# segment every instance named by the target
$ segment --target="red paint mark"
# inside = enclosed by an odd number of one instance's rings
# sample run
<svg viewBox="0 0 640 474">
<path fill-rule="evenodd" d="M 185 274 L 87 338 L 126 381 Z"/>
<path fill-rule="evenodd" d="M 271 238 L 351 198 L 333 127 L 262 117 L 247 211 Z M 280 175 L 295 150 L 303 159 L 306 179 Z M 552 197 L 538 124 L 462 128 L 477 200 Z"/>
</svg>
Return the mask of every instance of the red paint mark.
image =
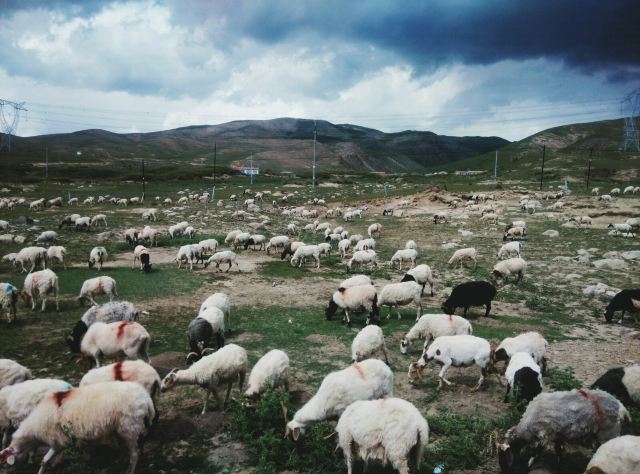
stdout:
<svg viewBox="0 0 640 474">
<path fill-rule="evenodd" d="M 578 389 L 578 393 L 586 399 L 588 399 L 592 404 L 595 411 L 596 417 L 596 421 L 600 424 L 604 417 L 604 414 L 600 405 L 598 397 L 591 392 L 586 391 L 582 389 Z"/>
<path fill-rule="evenodd" d="M 113 366 L 113 374 L 114 380 L 119 381 L 125 381 L 126 379 L 123 374 L 123 361 L 120 361 Z"/>
<path fill-rule="evenodd" d="M 116 334 L 117 339 L 121 339 L 124 335 L 125 328 L 131 324 L 133 324 L 131 322 L 127 321 L 122 321 L 124 322 L 119 323 L 117 329 L 117 336 Z"/>
<path fill-rule="evenodd" d="M 452 322 L 452 315 L 448 315 L 449 322 Z"/>
<path fill-rule="evenodd" d="M 72 389 L 68 391 L 56 392 L 52 394 L 52 399 L 53 399 L 59 408 L 62 405 L 63 401 L 71 395 L 74 390 Z"/>
<path fill-rule="evenodd" d="M 366 379 L 364 371 L 360 365 L 356 363 L 351 366 L 358 372 L 358 373 L 360 377 L 364 380 Z"/>
</svg>

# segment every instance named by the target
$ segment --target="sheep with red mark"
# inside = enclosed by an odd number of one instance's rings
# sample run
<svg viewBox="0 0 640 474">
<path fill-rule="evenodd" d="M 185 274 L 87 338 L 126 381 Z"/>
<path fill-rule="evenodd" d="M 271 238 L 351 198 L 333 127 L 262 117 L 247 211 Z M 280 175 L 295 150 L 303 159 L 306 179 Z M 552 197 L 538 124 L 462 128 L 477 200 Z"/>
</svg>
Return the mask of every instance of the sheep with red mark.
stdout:
<svg viewBox="0 0 640 474">
<path fill-rule="evenodd" d="M 401 340 L 400 347 L 401 354 L 407 354 L 409 348 L 413 341 L 418 340 L 424 340 L 423 348 L 426 349 L 431 341 L 441 336 L 466 335 L 472 334 L 472 325 L 464 318 L 456 315 L 438 314 L 425 314 L 417 321 Z"/>
<path fill-rule="evenodd" d="M 23 299 L 31 302 L 32 310 L 36 309 L 36 297 L 42 298 L 42 303 L 41 312 L 45 311 L 47 296 L 51 295 L 55 298 L 56 308 L 59 312 L 58 292 L 59 294 L 58 278 L 56 274 L 48 268 L 40 271 L 28 274 L 24 282 L 24 286 L 21 295 Z"/>
<path fill-rule="evenodd" d="M 89 327 L 81 342 L 80 350 L 85 358 L 92 358 L 95 362 L 97 367 L 100 367 L 100 362 L 102 358 L 114 358 L 123 354 L 130 359 L 141 359 L 147 362 L 149 361 L 148 352 L 148 348 L 150 341 L 150 335 L 143 326 L 136 322 L 128 321 L 122 321 L 111 323 L 96 322 Z"/>
<path fill-rule="evenodd" d="M 98 277 L 86 280 L 82 285 L 78 299 L 81 305 L 83 305 L 88 301 L 93 305 L 98 305 L 94 298 L 98 295 L 103 295 L 108 296 L 110 303 L 116 297 L 118 296 L 116 282 L 112 277 L 105 276 Z"/>
<path fill-rule="evenodd" d="M 62 264 L 64 269 L 66 269 L 65 259 L 66 253 L 66 248 L 62 246 L 50 246 L 47 250 L 47 261 L 51 264 L 55 260 Z"/>
<path fill-rule="evenodd" d="M 344 321 L 350 326 L 351 322 L 349 315 L 349 311 L 357 312 L 363 310 L 368 313 L 367 324 L 378 319 L 379 312 L 377 303 L 378 299 L 376 290 L 374 286 L 370 284 L 366 284 L 346 288 L 340 287 L 338 291 L 334 292 L 325 311 L 325 316 L 327 320 L 331 320 L 339 308 L 343 309 L 345 313 Z"/>
</svg>

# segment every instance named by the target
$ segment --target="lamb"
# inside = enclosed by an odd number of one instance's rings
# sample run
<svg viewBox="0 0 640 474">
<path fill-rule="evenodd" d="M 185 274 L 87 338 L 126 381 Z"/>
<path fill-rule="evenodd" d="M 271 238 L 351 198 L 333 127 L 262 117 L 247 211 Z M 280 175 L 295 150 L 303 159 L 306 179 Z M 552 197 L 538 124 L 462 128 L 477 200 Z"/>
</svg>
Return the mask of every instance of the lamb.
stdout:
<svg viewBox="0 0 640 474">
<path fill-rule="evenodd" d="M 98 295 L 108 295 L 110 303 L 117 295 L 118 297 L 116 281 L 112 278 L 108 276 L 101 276 L 84 281 L 78 297 L 79 304 L 84 305 L 87 300 L 93 305 L 97 305 L 94 297 Z"/>
<path fill-rule="evenodd" d="M 620 435 L 622 421 L 630 419 L 629 413 L 619 401 L 609 394 L 600 390 L 579 390 L 542 393 L 529 403 L 519 423 L 507 431 L 502 442 L 496 442 L 499 455 L 499 463 L 503 473 L 528 472 L 527 464 L 533 454 L 539 453 L 543 449 L 554 445 L 556 453 L 559 457 L 564 443 L 580 443 L 588 446 L 595 441 L 602 443 Z"/>
<path fill-rule="evenodd" d="M 153 221 L 157 221 L 157 209 L 149 209 L 144 211 L 143 210 L 141 217 L 145 220 Z"/>
<path fill-rule="evenodd" d="M 348 252 L 351 246 L 351 241 L 348 239 L 343 239 L 338 242 L 338 249 L 340 253 L 342 259 L 346 258 Z"/>
<path fill-rule="evenodd" d="M 285 436 L 291 435 L 296 442 L 310 424 L 339 417 L 349 405 L 359 400 L 373 400 L 393 396 L 393 374 L 390 368 L 383 362 L 377 359 L 368 359 L 341 370 L 329 373 L 323 380 L 316 394 L 302 407 L 295 414 L 292 420 L 286 423 L 286 429 Z"/>
<path fill-rule="evenodd" d="M 614 396 L 626 406 L 640 406 L 640 365 L 636 365 L 638 364 L 625 367 L 618 367 L 610 369 L 606 372 L 593 383 L 590 388 L 603 390 Z"/>
<path fill-rule="evenodd" d="M 352 343 L 351 349 L 352 357 L 352 361 L 356 363 L 369 358 L 381 350 L 386 364 L 389 365 L 389 361 L 387 355 L 383 331 L 379 326 L 373 325 L 369 325 L 361 329 L 355 337 Z"/>
<path fill-rule="evenodd" d="M 417 250 L 417 245 L 415 241 L 413 240 L 408 240 L 405 244 L 405 249 L 412 249 Z"/>
<path fill-rule="evenodd" d="M 61 207 L 63 202 L 62 199 L 62 197 L 57 197 L 47 201 L 47 205 L 51 206 L 52 207 L 56 206 L 57 207 Z"/>
<path fill-rule="evenodd" d="M 417 306 L 416 322 L 420 317 L 422 310 L 421 298 L 422 288 L 416 281 L 408 281 L 406 282 L 392 283 L 385 286 L 380 293 L 378 300 L 378 306 L 389 306 L 389 312 L 387 319 L 391 317 L 391 307 L 395 306 L 399 320 L 401 319 L 401 315 L 399 311 L 399 307 L 413 303 Z"/>
<path fill-rule="evenodd" d="M 422 451 L 429 441 L 429 425 L 418 409 L 410 402 L 397 398 L 386 398 L 382 400 L 356 401 L 346 409 L 340 418 L 336 427 L 338 435 L 338 445 L 344 453 L 348 474 L 352 474 L 356 461 L 359 459 L 367 463 L 372 460 L 391 465 L 400 474 L 407 474 L 418 471 L 422 458 Z"/>
<path fill-rule="evenodd" d="M 142 230 L 139 235 L 140 240 L 149 242 L 149 245 L 153 245 L 158 246 L 158 241 L 159 231 L 149 226 L 145 226 Z"/>
<path fill-rule="evenodd" d="M 217 268 L 220 272 L 220 265 L 225 263 L 229 265 L 226 271 L 227 273 L 231 268 L 234 263 L 240 272 L 239 265 L 236 260 L 237 256 L 234 252 L 230 251 L 220 251 L 222 252 L 217 252 L 213 255 L 203 264 L 206 269 L 210 264 L 215 263 Z"/>
<path fill-rule="evenodd" d="M 353 264 L 356 263 L 361 267 L 364 265 L 370 264 L 377 268 L 377 253 L 373 250 L 361 250 L 353 252 L 352 258 L 348 262 L 346 266 L 348 274 L 349 272 L 350 274 Z"/>
<path fill-rule="evenodd" d="M 32 374 L 30 370 L 15 361 L 8 359 L 0 359 L 0 389 L 10 385 L 16 384 L 24 381 L 32 379 Z"/>
<path fill-rule="evenodd" d="M 266 250 L 268 255 L 269 253 L 272 248 L 276 250 L 281 247 L 284 249 L 285 245 L 290 242 L 289 241 L 289 237 L 284 235 L 279 235 L 281 236 L 275 236 L 270 239 L 266 246 Z"/>
<path fill-rule="evenodd" d="M 230 331 L 230 310 L 231 306 L 229 297 L 224 293 L 218 292 L 209 296 L 201 305 L 199 312 L 200 313 L 211 307 L 215 307 L 221 310 L 224 314 L 226 319 L 225 322 L 225 327 Z"/>
<path fill-rule="evenodd" d="M 150 258 L 150 254 L 148 249 L 141 245 L 137 245 L 134 250 L 134 258 L 132 268 L 134 268 L 136 261 L 140 261 L 140 270 L 144 270 L 147 274 L 151 269 Z"/>
<path fill-rule="evenodd" d="M 214 353 L 201 358 L 187 369 L 183 370 L 173 369 L 162 381 L 161 390 L 165 391 L 177 385 L 198 385 L 205 390 L 205 394 L 202 414 L 206 413 L 209 397 L 212 392 L 219 407 L 223 409 L 228 401 L 233 384 L 237 381 L 241 391 L 248 366 L 248 358 L 245 349 L 235 344 L 229 344 Z M 226 397 L 224 404 L 221 403 L 217 388 L 224 383 L 228 384 Z"/>
<path fill-rule="evenodd" d="M 42 298 L 42 304 L 41 311 L 44 312 L 46 306 L 47 296 L 51 294 L 55 297 L 56 309 L 59 312 L 58 292 L 59 294 L 58 278 L 56 274 L 48 268 L 40 271 L 28 274 L 25 279 L 22 297 L 31 301 L 32 310 L 35 310 L 36 306 L 36 297 L 38 296 Z"/>
<path fill-rule="evenodd" d="M 397 262 L 399 266 L 399 270 L 401 269 L 404 262 L 410 262 L 410 269 L 416 266 L 417 252 L 415 249 L 403 249 L 395 252 L 390 261 L 389 260 L 389 265 L 392 266 Z"/>
<path fill-rule="evenodd" d="M 516 282 L 517 283 L 521 280 L 525 272 L 527 264 L 524 259 L 518 257 L 514 258 L 499 261 L 493 268 L 491 277 L 495 281 L 502 279 L 506 282 L 510 274 L 517 274 L 518 276 Z"/>
<path fill-rule="evenodd" d="M 517 238 L 520 239 L 525 239 L 527 234 L 526 233 L 526 228 L 524 227 L 512 227 L 505 232 L 503 236 L 503 242 L 506 242 L 508 240 L 513 240 Z"/>
<path fill-rule="evenodd" d="M 470 323 L 462 317 L 456 315 L 436 314 L 426 314 L 420 317 L 420 318 L 403 338 L 400 344 L 400 350 L 402 354 L 407 354 L 409 347 L 415 339 L 424 339 L 424 350 L 428 346 L 429 342 L 441 336 L 468 335 L 472 335 L 472 327 Z"/>
<path fill-rule="evenodd" d="M 625 289 L 616 294 L 605 308 L 603 312 L 603 315 L 607 323 L 611 323 L 613 316 L 616 311 L 622 311 L 621 317 L 618 323 L 622 324 L 625 312 L 628 311 L 633 314 L 634 313 L 640 311 L 640 288 L 635 289 Z"/>
<path fill-rule="evenodd" d="M 294 253 L 291 259 L 291 265 L 300 267 L 304 264 L 307 257 L 312 257 L 316 262 L 316 268 L 320 268 L 320 257 L 319 259 L 320 251 L 318 245 L 304 245 L 299 247 Z"/>
<path fill-rule="evenodd" d="M 188 244 L 180 247 L 176 256 L 175 261 L 178 265 L 178 268 L 181 268 L 181 264 L 186 261 L 189 265 L 192 272 L 194 260 L 197 263 L 201 256 L 201 250 L 199 246 L 195 244 Z"/>
<path fill-rule="evenodd" d="M 605 474 L 628 473 L 640 472 L 640 457 L 638 454 L 640 451 L 640 436 L 624 435 L 612 439 L 601 445 L 595 453 L 586 468 L 585 474 Z"/>
<path fill-rule="evenodd" d="M 100 360 L 102 357 L 109 358 L 113 358 L 123 354 L 127 357 L 135 360 L 139 358 L 149 363 L 148 351 L 148 347 L 150 340 L 150 335 L 143 326 L 136 322 L 128 321 L 121 321 L 112 323 L 96 322 L 89 327 L 81 342 L 80 351 L 84 358 L 91 358 L 95 361 L 96 367 L 100 367 Z"/>
<path fill-rule="evenodd" d="M 26 268 L 30 267 L 28 273 L 32 273 L 37 267 L 42 266 L 43 271 L 47 266 L 47 249 L 40 247 L 27 247 L 20 250 L 16 256 L 14 266 L 20 264 L 22 272 L 27 272 Z"/>
<path fill-rule="evenodd" d="M 63 264 L 63 268 L 66 269 L 66 265 L 64 260 L 66 255 L 66 248 L 62 246 L 50 246 L 47 250 L 47 258 L 48 262 L 53 262 L 51 261 L 56 260 Z"/>
<path fill-rule="evenodd" d="M 424 288 L 428 282 L 430 286 L 430 293 L 432 297 L 434 295 L 433 288 L 435 281 L 432 274 L 431 268 L 427 264 L 422 264 L 414 267 L 409 270 L 404 276 L 401 282 L 411 281 L 415 281 L 422 286 L 421 297 L 424 293 Z"/>
<path fill-rule="evenodd" d="M 345 313 L 345 318 L 348 326 L 350 327 L 351 323 L 348 312 L 349 310 L 356 311 L 363 309 L 368 313 L 366 324 L 378 319 L 379 312 L 377 303 L 378 299 L 376 290 L 373 285 L 359 285 L 347 288 L 340 288 L 333 294 L 325 311 L 325 316 L 327 320 L 331 320 L 339 308 L 343 309 Z"/>
<path fill-rule="evenodd" d="M 17 305 L 18 299 L 20 292 L 16 287 L 9 283 L 0 283 L 0 309 L 4 310 L 8 310 L 8 314 L 7 319 L 8 323 L 12 323 L 16 320 L 17 310 Z"/>
<path fill-rule="evenodd" d="M 477 252 L 475 248 L 464 248 L 456 250 L 448 262 L 449 265 L 460 263 L 461 269 L 464 260 L 470 260 L 474 262 L 474 269 L 477 264 Z"/>
<path fill-rule="evenodd" d="M 86 217 L 81 217 L 77 218 L 74 222 L 75 229 L 76 231 L 85 230 L 89 231 L 91 224 L 91 219 L 92 218 L 84 216 Z"/>
<path fill-rule="evenodd" d="M 382 226 L 378 223 L 374 223 L 369 226 L 367 232 L 370 238 L 373 238 L 375 234 L 378 238 L 379 238 L 381 234 L 381 230 Z"/>
<path fill-rule="evenodd" d="M 42 400 L 24 421 L 13 435 L 11 445 L 0 453 L 0 460 L 12 465 L 34 446 L 44 444 L 49 448 L 41 463 L 40 473 L 44 472 L 46 465 L 55 454 L 77 440 L 100 440 L 118 437 L 125 441 L 129 452 L 129 466 L 126 474 L 134 474 L 139 455 L 139 446 L 155 416 L 155 412 L 151 398 L 141 386 L 132 382 L 106 382 L 60 392 L 55 392 Z"/>
<path fill-rule="evenodd" d="M 94 264 L 98 266 L 98 270 L 102 270 L 104 262 L 107 260 L 108 256 L 107 250 L 102 246 L 97 246 L 92 249 L 89 257 L 88 264 L 89 268 L 93 268 Z"/>
<path fill-rule="evenodd" d="M 609 224 L 607 228 L 608 229 L 613 230 L 613 233 L 617 235 L 622 234 L 628 234 L 632 236 L 633 237 L 635 237 L 635 233 L 633 232 L 633 228 L 630 224 L 626 223 L 616 223 L 614 224 Z"/>
<path fill-rule="evenodd" d="M 486 306 L 485 317 L 488 317 L 491 309 L 491 303 L 497 292 L 495 287 L 490 283 L 482 281 L 472 281 L 458 285 L 452 289 L 451 294 L 443 304 L 442 307 L 443 312 L 447 314 L 453 314 L 458 307 L 464 308 L 463 316 L 466 317 L 468 308 L 472 306 Z"/>
<path fill-rule="evenodd" d="M 504 399 L 505 403 L 509 401 L 509 394 L 512 390 L 516 401 L 524 399 L 531 402 L 538 394 L 542 392 L 543 385 L 540 367 L 527 352 L 516 352 L 510 359 L 505 374 L 507 381 L 507 388 Z"/>
<path fill-rule="evenodd" d="M 42 245 L 42 244 L 46 245 L 50 245 L 57 242 L 58 238 L 58 234 L 54 231 L 45 231 L 40 234 L 35 240 L 35 244 Z"/>
<path fill-rule="evenodd" d="M 524 352 L 531 355 L 536 364 L 542 365 L 542 373 L 546 372 L 546 360 L 545 355 L 549 344 L 540 333 L 534 331 L 530 331 L 514 337 L 508 337 L 504 339 L 496 349 L 492 353 L 492 362 L 494 365 L 501 361 L 508 362 L 513 355 L 519 352 Z"/>
<path fill-rule="evenodd" d="M 97 214 L 91 218 L 90 224 L 93 226 L 94 224 L 97 228 L 98 223 L 102 223 L 106 227 L 108 227 L 107 223 L 106 216 L 105 214 Z"/>
<path fill-rule="evenodd" d="M 247 241 L 244 242 L 244 249 L 247 250 L 250 244 L 251 245 L 253 246 L 253 250 L 256 250 L 255 246 L 259 244 L 259 250 L 264 250 L 266 243 L 266 238 L 264 235 L 256 234 L 252 234 Z"/>
<path fill-rule="evenodd" d="M 356 251 L 367 250 L 375 250 L 376 244 L 375 240 L 371 238 L 367 239 L 364 239 L 360 240 L 356 243 L 355 248 Z"/>
<path fill-rule="evenodd" d="M 521 246 L 520 241 L 513 241 L 502 245 L 498 252 L 497 257 L 499 260 L 503 260 L 508 257 L 509 257 L 513 254 L 520 258 Z"/>
<path fill-rule="evenodd" d="M 479 390 L 488 372 L 488 367 L 491 363 L 490 358 L 491 349 L 490 344 L 487 340 L 471 335 L 454 335 L 452 336 L 440 336 L 424 351 L 419 361 L 411 364 L 409 370 L 409 381 L 413 382 L 419 378 L 427 364 L 432 360 L 443 366 L 438 375 L 439 381 L 438 390 L 442 389 L 443 381 L 448 385 L 453 384 L 445 378 L 446 371 L 453 365 L 457 367 L 476 365 L 481 368 L 481 377 L 471 391 Z"/>
<path fill-rule="evenodd" d="M 284 387 L 285 392 L 289 392 L 289 359 L 286 353 L 281 350 L 275 349 L 270 351 L 259 359 L 251 371 L 248 381 L 248 386 L 245 395 L 249 398 L 257 398 L 265 389 L 270 388 L 275 389 L 280 386 Z"/>
<path fill-rule="evenodd" d="M 203 254 L 208 253 L 214 253 L 216 252 L 219 245 L 218 241 L 215 239 L 207 239 L 199 242 L 198 245 L 201 249 Z"/>
</svg>

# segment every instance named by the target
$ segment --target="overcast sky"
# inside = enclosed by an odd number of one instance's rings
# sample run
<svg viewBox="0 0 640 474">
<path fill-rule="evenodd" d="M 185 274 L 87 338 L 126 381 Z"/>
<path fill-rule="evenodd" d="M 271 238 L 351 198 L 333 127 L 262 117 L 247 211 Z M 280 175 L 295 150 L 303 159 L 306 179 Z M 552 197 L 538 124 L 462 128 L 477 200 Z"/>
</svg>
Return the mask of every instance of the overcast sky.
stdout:
<svg viewBox="0 0 640 474">
<path fill-rule="evenodd" d="M 427 130 L 450 135 L 497 135 L 514 141 L 554 125 L 620 117 L 620 99 L 640 85 L 640 0 L 444 0 L 312 1 L 290 0 L 61 1 L 0 0 L 0 98 L 27 104 L 17 134 L 23 136 L 98 128 L 119 132 L 152 131 L 197 124 L 214 124 L 240 119 L 266 119 L 286 116 L 323 119 L 338 123 L 353 123 L 386 131 Z"/>
</svg>

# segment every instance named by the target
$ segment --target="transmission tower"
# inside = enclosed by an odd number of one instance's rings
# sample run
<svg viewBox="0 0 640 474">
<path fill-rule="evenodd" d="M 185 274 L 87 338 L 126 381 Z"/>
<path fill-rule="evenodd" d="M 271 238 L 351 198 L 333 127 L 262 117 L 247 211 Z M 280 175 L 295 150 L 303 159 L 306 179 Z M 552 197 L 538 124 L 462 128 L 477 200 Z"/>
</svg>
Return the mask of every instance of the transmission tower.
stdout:
<svg viewBox="0 0 640 474">
<path fill-rule="evenodd" d="M 638 123 L 640 115 L 640 88 L 638 88 L 625 97 L 621 103 L 621 114 L 624 118 L 624 138 L 623 149 L 625 152 L 629 149 L 635 147 L 636 151 L 640 152 L 640 128 Z"/>
<path fill-rule="evenodd" d="M 11 135 L 15 135 L 19 121 L 20 113 L 28 111 L 24 106 L 25 102 L 17 103 L 1 99 L 0 100 L 0 131 L 2 135 L 0 143 L 0 151 L 6 148 L 9 152 L 11 145 Z"/>
</svg>

